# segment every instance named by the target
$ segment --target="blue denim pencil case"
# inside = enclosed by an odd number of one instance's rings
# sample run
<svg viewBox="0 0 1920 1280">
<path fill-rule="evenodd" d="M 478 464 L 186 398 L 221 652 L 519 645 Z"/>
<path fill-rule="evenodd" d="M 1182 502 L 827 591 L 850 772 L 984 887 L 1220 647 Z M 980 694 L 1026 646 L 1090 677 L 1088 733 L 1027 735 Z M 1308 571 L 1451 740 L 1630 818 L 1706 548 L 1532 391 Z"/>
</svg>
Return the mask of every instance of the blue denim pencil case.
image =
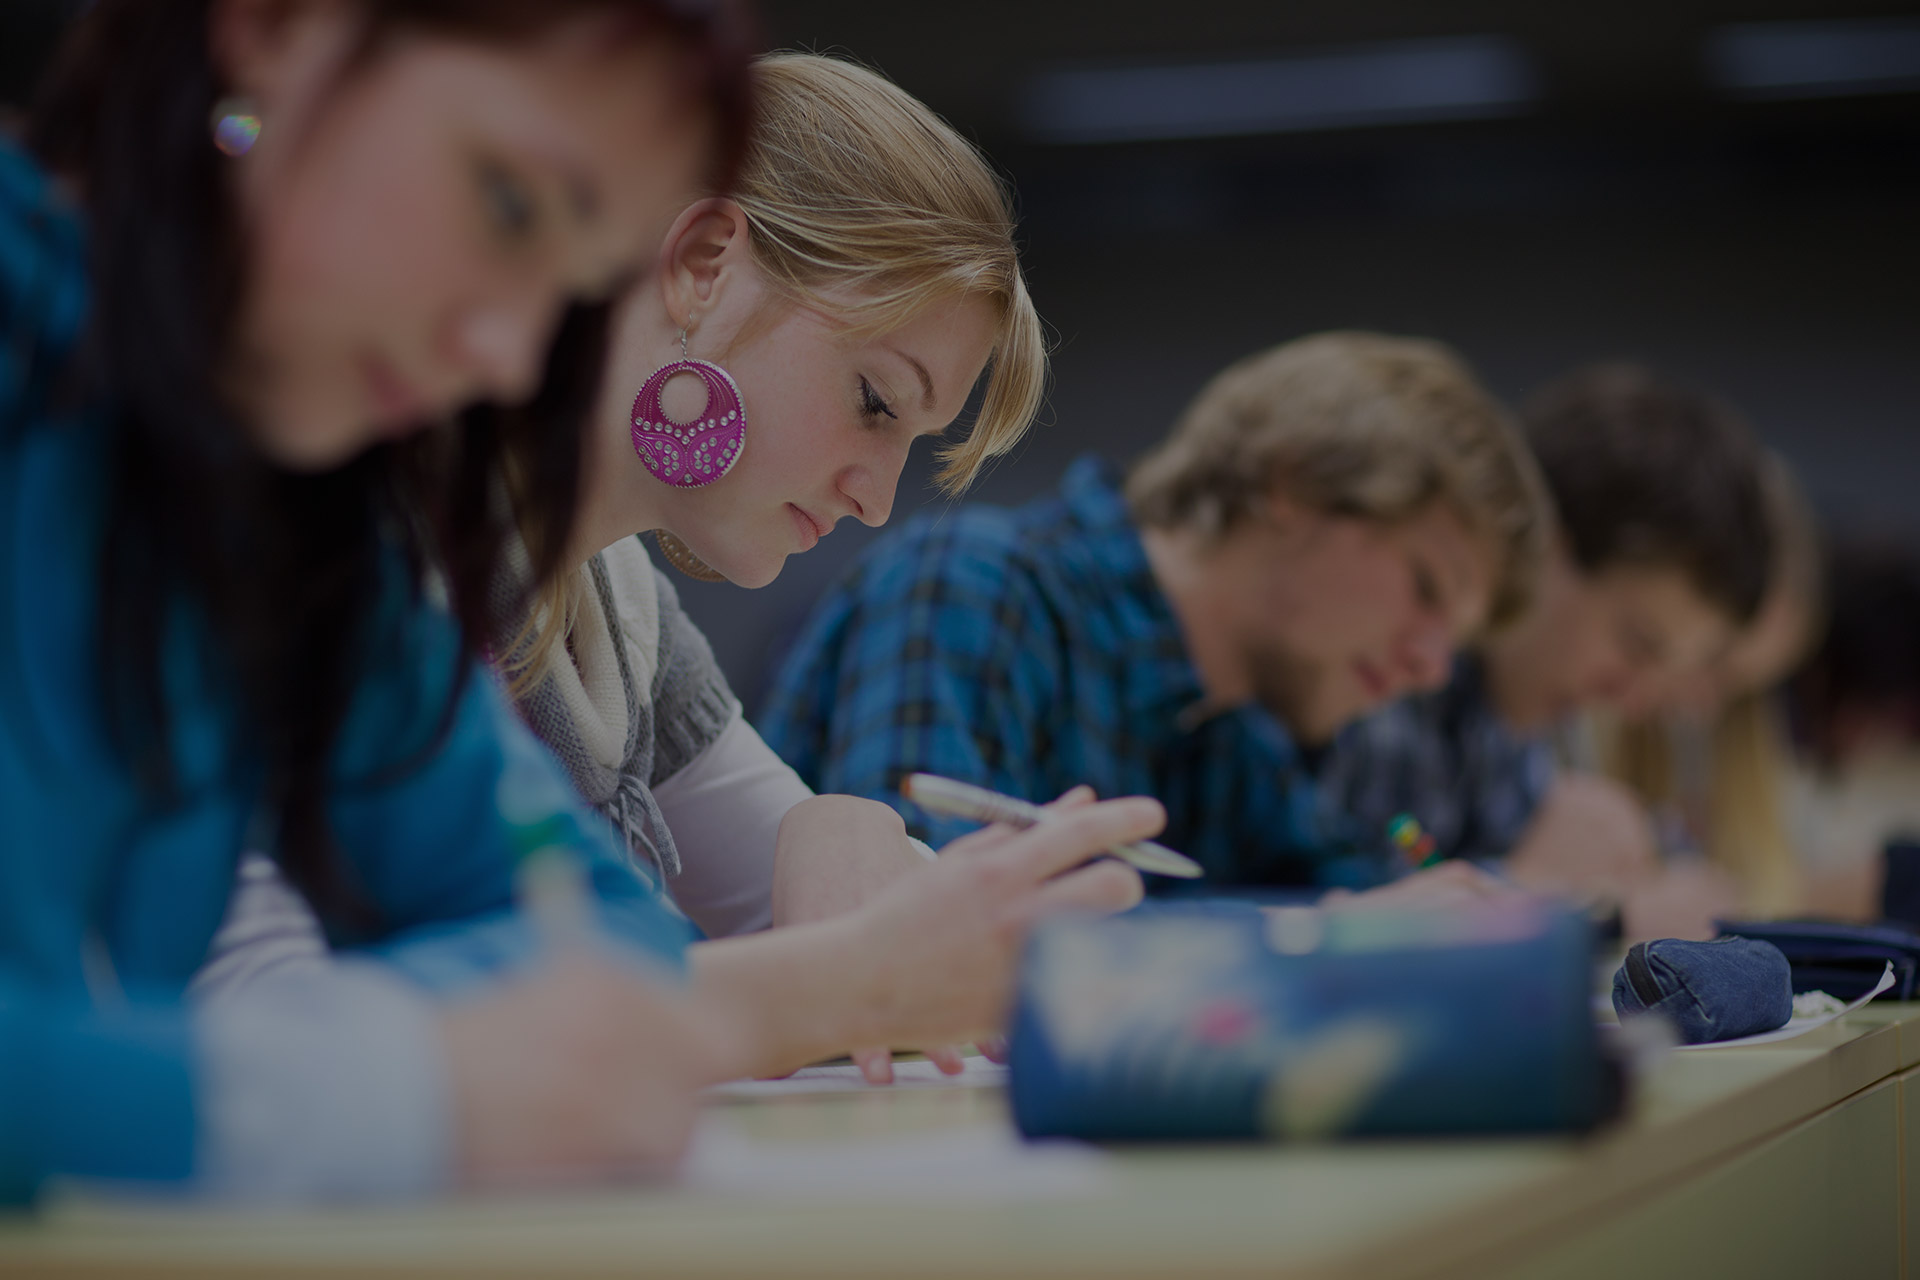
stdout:
<svg viewBox="0 0 1920 1280">
<path fill-rule="evenodd" d="M 1599 1045 L 1590 1010 L 1591 934 L 1584 917 L 1538 909 L 1396 915 L 1355 912 L 1343 917 L 1300 909 L 1270 915 L 1245 905 L 1210 902 L 1138 911 L 1112 920 L 1053 920 L 1037 930 L 1026 957 L 1013 1026 L 1010 1091 L 1016 1122 L 1027 1137 L 1064 1136 L 1110 1141 L 1508 1133 L 1590 1129 L 1618 1106 L 1620 1080 Z"/>
<path fill-rule="evenodd" d="M 1667 939 L 1640 943 L 1631 948 L 1613 980 L 1613 1006 L 1622 1019 L 1648 1013 L 1660 1014 L 1674 1026 L 1683 1043 L 1694 1044 L 1741 1038 L 1778 1029 L 1792 1017 L 1792 971 L 1782 950 L 1768 942 L 1729 936 L 1706 942 Z"/>
</svg>

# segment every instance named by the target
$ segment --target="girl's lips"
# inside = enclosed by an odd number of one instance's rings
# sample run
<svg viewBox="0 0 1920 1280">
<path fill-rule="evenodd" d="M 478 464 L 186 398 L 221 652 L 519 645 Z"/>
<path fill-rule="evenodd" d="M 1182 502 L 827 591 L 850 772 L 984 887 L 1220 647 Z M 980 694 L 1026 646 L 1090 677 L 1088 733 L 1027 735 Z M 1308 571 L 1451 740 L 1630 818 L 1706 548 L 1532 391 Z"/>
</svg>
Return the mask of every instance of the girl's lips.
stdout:
<svg viewBox="0 0 1920 1280">
<path fill-rule="evenodd" d="M 812 517 L 797 505 L 790 503 L 786 506 L 793 515 L 796 526 L 800 533 L 803 551 L 812 549 L 825 534 L 826 530 Z"/>
</svg>

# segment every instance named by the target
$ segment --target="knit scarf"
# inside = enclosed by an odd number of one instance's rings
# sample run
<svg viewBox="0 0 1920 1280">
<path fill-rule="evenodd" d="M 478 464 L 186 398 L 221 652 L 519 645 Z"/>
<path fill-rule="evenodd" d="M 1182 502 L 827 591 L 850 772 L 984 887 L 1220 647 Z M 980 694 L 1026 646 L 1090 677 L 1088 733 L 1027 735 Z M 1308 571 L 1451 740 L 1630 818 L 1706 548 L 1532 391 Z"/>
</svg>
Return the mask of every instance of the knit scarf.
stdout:
<svg viewBox="0 0 1920 1280">
<path fill-rule="evenodd" d="M 666 878 L 678 877 L 682 868 L 678 850 L 646 780 L 652 776 L 656 748 L 652 688 L 658 665 L 659 633 L 657 590 L 645 553 L 636 546 L 638 565 L 629 565 L 627 554 L 611 567 L 605 552 L 593 556 L 580 571 L 588 587 L 564 649 L 571 660 L 557 655 L 540 682 L 518 701 L 518 714 L 563 764 L 578 792 L 613 823 L 633 853 L 650 860 Z M 623 625 L 611 575 L 621 571 L 629 616 Z M 522 583 L 529 570 L 522 548 L 509 564 Z M 518 596 L 510 586 L 495 594 L 503 606 Z"/>
</svg>

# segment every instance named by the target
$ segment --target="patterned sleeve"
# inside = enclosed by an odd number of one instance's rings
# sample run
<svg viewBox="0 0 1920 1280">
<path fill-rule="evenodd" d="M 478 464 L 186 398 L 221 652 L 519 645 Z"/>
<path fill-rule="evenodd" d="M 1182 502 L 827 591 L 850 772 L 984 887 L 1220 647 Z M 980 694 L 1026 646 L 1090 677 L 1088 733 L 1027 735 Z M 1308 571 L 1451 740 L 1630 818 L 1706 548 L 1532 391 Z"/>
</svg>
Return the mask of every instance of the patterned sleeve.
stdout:
<svg viewBox="0 0 1920 1280">
<path fill-rule="evenodd" d="M 1046 765 L 1049 718 L 1058 706 L 1063 664 L 1055 625 L 1037 583 L 1018 551 L 1016 535 L 1000 513 L 975 510 L 910 529 L 900 539 L 883 542 L 822 602 L 782 666 L 760 726 L 764 738 L 818 791 L 861 795 L 893 804 L 906 819 L 911 834 L 938 846 L 974 828 L 974 824 L 924 815 L 898 796 L 899 781 L 907 772 L 933 772 L 1021 795 L 1044 790 L 1052 780 Z"/>
<path fill-rule="evenodd" d="M 1424 828 L 1434 835 L 1444 853 L 1452 836 L 1443 817 L 1415 798 L 1420 780 L 1416 775 L 1423 743 L 1423 727 L 1414 701 L 1392 703 L 1342 730 L 1323 761 L 1318 776 L 1321 803 L 1327 816 L 1351 834 L 1356 846 L 1369 852 L 1384 853 L 1388 847 L 1385 833 L 1390 822 L 1400 813 L 1417 813 Z"/>
<path fill-rule="evenodd" d="M 1461 856 L 1476 858 L 1499 858 L 1513 852 L 1552 785 L 1556 770 L 1552 750 L 1543 742 L 1514 734 L 1496 722 L 1487 726 L 1484 738 L 1475 743 L 1469 774 L 1471 781 L 1467 822 L 1460 842 Z"/>
<path fill-rule="evenodd" d="M 1388 825 L 1401 813 L 1415 817 L 1443 857 L 1498 858 L 1509 852 L 1524 831 L 1552 780 L 1552 755 L 1544 743 L 1515 733 L 1498 718 L 1476 672 L 1464 668 L 1443 691 L 1411 697 L 1382 709 L 1342 731 L 1320 774 L 1324 804 L 1376 848 L 1386 849 Z"/>
</svg>

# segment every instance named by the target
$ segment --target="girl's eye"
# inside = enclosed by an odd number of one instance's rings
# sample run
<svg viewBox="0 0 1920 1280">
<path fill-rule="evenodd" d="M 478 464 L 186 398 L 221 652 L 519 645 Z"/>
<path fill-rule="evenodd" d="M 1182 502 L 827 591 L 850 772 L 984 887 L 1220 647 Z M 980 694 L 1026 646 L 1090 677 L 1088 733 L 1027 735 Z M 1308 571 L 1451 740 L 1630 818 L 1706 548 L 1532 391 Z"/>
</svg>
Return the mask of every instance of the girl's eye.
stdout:
<svg viewBox="0 0 1920 1280">
<path fill-rule="evenodd" d="M 482 199 L 490 222 L 503 237 L 511 241 L 520 241 L 530 236 L 534 228 L 537 212 L 535 202 L 529 190 L 503 167 L 491 162 L 484 162 L 479 166 L 478 177 Z"/>
<path fill-rule="evenodd" d="M 897 415 L 872 387 L 863 376 L 860 380 L 860 410 L 863 417 L 870 419 L 876 419 L 882 415 L 889 419 L 897 419 Z"/>
</svg>

